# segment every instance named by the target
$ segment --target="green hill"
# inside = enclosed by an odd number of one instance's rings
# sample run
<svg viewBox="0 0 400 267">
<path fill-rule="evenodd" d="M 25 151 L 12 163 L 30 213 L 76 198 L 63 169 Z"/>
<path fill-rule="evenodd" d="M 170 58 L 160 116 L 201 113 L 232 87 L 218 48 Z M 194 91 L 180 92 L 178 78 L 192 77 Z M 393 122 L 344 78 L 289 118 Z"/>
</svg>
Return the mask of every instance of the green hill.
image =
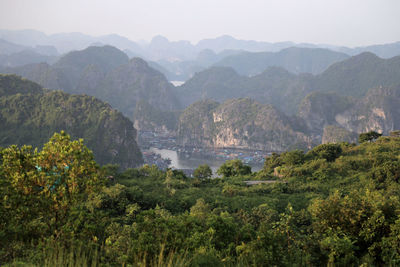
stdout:
<svg viewBox="0 0 400 267">
<path fill-rule="evenodd" d="M 108 105 L 93 97 L 84 95 L 72 95 L 59 91 L 51 91 L 43 89 L 37 84 L 13 75 L 0 75 L 0 122 L 2 126 L 0 130 L 0 146 L 7 146 L 13 144 L 29 144 L 35 146 L 41 146 L 56 132 L 63 130 L 70 134 L 73 138 L 83 138 L 88 147 L 92 149 L 99 164 L 115 163 L 124 168 L 137 166 L 142 163 L 141 153 L 135 141 L 136 131 L 130 121 L 119 112 L 113 109 Z"/>
</svg>

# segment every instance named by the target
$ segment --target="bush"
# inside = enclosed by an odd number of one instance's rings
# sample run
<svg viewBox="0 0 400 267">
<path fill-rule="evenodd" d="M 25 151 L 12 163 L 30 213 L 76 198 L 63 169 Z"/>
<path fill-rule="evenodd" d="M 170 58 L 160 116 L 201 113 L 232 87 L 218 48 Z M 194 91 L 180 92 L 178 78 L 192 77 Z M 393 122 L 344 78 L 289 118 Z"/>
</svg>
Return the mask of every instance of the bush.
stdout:
<svg viewBox="0 0 400 267">
<path fill-rule="evenodd" d="M 240 160 L 236 159 L 234 160 L 230 160 L 221 165 L 217 172 L 218 175 L 222 175 L 224 178 L 231 177 L 236 177 L 238 176 L 251 174 L 251 167 L 247 165 L 243 164 L 244 163 Z"/>
<path fill-rule="evenodd" d="M 310 155 L 315 158 L 316 157 L 320 159 L 325 159 L 329 162 L 332 162 L 341 155 L 342 151 L 341 145 L 337 144 L 324 144 L 317 146 L 307 153 Z"/>
<path fill-rule="evenodd" d="M 198 168 L 195 169 L 194 173 L 194 177 L 196 178 L 203 179 L 210 178 L 212 175 L 212 171 L 210 167 L 206 164 L 202 165 L 199 165 Z"/>
</svg>

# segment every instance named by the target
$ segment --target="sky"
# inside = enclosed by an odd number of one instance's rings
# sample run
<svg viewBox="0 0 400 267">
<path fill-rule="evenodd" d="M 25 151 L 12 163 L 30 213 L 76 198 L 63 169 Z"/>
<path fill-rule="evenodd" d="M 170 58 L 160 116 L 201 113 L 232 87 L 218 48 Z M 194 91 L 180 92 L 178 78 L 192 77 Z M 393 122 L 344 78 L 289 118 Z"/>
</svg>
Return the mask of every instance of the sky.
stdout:
<svg viewBox="0 0 400 267">
<path fill-rule="evenodd" d="M 350 46 L 351 47 L 400 41 L 400 0 L 0 0 L 0 29 L 18 30 L 25 29 L 34 29 L 50 34 L 64 32 L 80 32 L 95 36 L 114 33 L 127 37 L 133 41 L 144 40 L 148 41 L 156 35 L 162 35 L 173 41 L 188 40 L 194 44 L 202 39 L 213 38 L 223 35 L 230 35 L 238 39 L 274 42 L 287 41 Z"/>
</svg>

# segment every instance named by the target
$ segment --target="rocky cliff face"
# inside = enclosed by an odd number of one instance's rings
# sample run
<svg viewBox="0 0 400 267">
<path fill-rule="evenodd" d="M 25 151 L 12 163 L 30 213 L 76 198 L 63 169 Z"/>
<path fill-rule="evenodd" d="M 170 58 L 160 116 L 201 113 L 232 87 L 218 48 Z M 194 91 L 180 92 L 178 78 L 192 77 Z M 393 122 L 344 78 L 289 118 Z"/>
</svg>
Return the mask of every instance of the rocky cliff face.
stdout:
<svg viewBox="0 0 400 267">
<path fill-rule="evenodd" d="M 309 133 L 315 135 L 317 139 L 322 133 L 325 126 L 329 125 L 336 124 L 335 117 L 337 114 L 349 108 L 352 104 L 351 100 L 348 98 L 340 96 L 334 93 L 314 92 L 305 97 L 302 101 L 299 109 L 298 116 L 302 118 L 306 123 L 309 130 Z"/>
<path fill-rule="evenodd" d="M 359 133 L 371 131 L 376 131 L 386 135 L 390 132 L 394 130 L 400 129 L 400 87 L 379 87 L 370 90 L 365 97 L 358 101 L 350 108 L 336 115 L 335 118 L 336 122 L 343 127 L 351 131 Z"/>
<path fill-rule="evenodd" d="M 199 101 L 191 105 L 186 109 L 183 112 L 180 116 L 178 126 L 178 144 L 183 146 L 204 147 L 214 147 L 214 142 L 215 128 L 213 115 L 212 111 L 219 105 L 216 101 L 206 99 Z"/>
<path fill-rule="evenodd" d="M 299 116 L 304 119 L 309 129 L 309 133 L 317 140 L 321 140 L 322 134 L 322 142 L 327 142 L 336 140 L 345 141 L 355 141 L 354 134 L 359 134 L 364 132 L 375 131 L 382 133 L 386 135 L 390 132 L 400 128 L 400 94 L 400 87 L 380 87 L 369 90 L 365 97 L 357 99 L 353 99 L 342 97 L 332 94 L 316 92 L 307 96 L 303 101 L 299 111 Z"/>
<path fill-rule="evenodd" d="M 281 151 L 296 148 L 309 148 L 314 144 L 336 142 L 356 142 L 359 133 L 374 131 L 386 134 L 400 128 L 400 87 L 379 87 L 370 90 L 364 98 L 354 99 L 347 97 L 342 97 L 332 93 L 318 92 L 313 92 L 303 100 L 297 117 L 289 117 L 270 105 L 264 105 L 247 98 L 229 100 L 221 104 L 211 100 L 205 100 L 194 103 L 185 110 L 180 117 L 178 127 L 178 144 L 182 146 L 209 147 L 229 147 L 255 149 L 271 151 Z"/>
<path fill-rule="evenodd" d="M 335 125 L 328 125 L 324 127 L 323 131 L 322 140 L 322 144 L 331 143 L 339 143 L 341 142 L 356 143 L 358 138 L 358 134 L 347 130 L 345 128 Z"/>
<path fill-rule="evenodd" d="M 220 105 L 210 100 L 197 102 L 184 111 L 180 118 L 178 132 L 178 144 L 183 145 L 192 146 L 229 147 L 255 149 L 273 151 L 282 151 L 291 148 L 306 148 L 311 146 L 311 139 L 306 136 L 303 132 L 297 130 L 292 124 L 291 120 L 285 115 L 269 105 L 263 105 L 249 99 L 237 99 L 233 100 L 229 100 Z"/>
<path fill-rule="evenodd" d="M 26 144 L 40 146 L 44 143 L 56 132 L 64 130 L 74 139 L 83 138 L 87 146 L 93 150 L 96 161 L 100 164 L 114 163 L 126 168 L 138 166 L 143 162 L 141 153 L 136 143 L 136 131 L 131 122 L 119 112 L 107 104 L 91 96 L 79 95 L 72 95 L 59 91 L 44 90 L 38 85 L 32 82 L 13 75 L 0 75 L 0 146 L 7 146 L 13 144 L 21 145 Z"/>
</svg>

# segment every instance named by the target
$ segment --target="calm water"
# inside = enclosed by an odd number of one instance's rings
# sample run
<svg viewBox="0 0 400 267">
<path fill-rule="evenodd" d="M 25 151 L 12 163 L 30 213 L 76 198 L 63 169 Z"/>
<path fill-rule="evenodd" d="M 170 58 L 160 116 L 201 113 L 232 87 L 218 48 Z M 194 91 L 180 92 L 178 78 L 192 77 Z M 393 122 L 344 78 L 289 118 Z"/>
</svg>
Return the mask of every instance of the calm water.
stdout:
<svg viewBox="0 0 400 267">
<path fill-rule="evenodd" d="M 224 162 L 224 161 L 206 158 L 196 157 L 192 157 L 188 158 L 183 155 L 185 154 L 178 154 L 177 151 L 165 149 L 151 148 L 149 150 L 159 154 L 164 158 L 168 158 L 171 159 L 171 167 L 179 169 L 193 169 L 197 168 L 200 164 L 205 164 L 209 165 L 214 174 L 217 170 Z M 253 171 L 259 171 L 262 167 L 262 165 L 251 165 Z"/>
<path fill-rule="evenodd" d="M 172 83 L 175 87 L 180 86 L 186 82 L 184 81 L 170 81 L 170 83 Z"/>
</svg>

